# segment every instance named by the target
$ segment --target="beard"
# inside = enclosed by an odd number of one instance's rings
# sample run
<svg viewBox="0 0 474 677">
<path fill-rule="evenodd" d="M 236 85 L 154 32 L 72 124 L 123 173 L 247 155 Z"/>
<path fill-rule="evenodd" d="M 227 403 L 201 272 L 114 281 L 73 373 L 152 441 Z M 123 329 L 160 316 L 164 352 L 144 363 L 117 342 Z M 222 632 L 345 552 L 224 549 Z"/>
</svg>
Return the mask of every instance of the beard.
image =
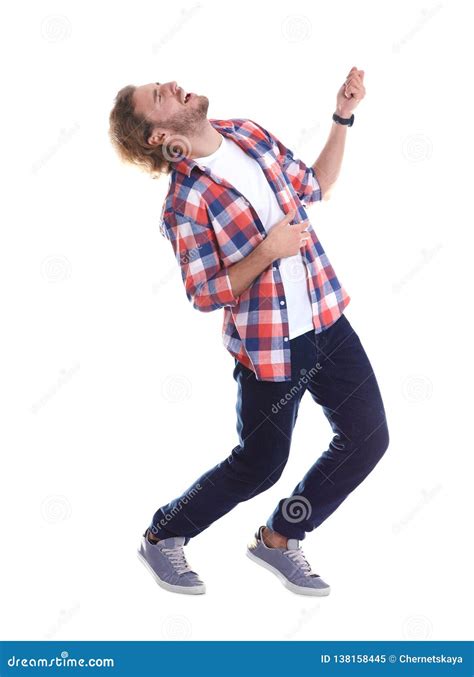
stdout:
<svg viewBox="0 0 474 677">
<path fill-rule="evenodd" d="M 209 101 L 206 96 L 198 95 L 194 101 L 188 105 L 189 107 L 173 117 L 161 122 L 161 126 L 168 128 L 172 133 L 186 136 L 190 136 L 196 134 L 206 119 L 209 106 Z"/>
</svg>

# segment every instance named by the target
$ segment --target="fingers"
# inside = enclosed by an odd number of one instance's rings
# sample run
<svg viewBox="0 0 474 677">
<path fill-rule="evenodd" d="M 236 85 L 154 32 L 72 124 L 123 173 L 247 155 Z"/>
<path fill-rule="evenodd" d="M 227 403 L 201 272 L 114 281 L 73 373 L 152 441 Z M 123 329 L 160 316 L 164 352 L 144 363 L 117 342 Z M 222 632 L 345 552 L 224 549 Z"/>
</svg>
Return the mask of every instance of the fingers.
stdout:
<svg viewBox="0 0 474 677">
<path fill-rule="evenodd" d="M 346 77 L 346 82 L 351 76 L 356 75 L 357 75 L 362 78 L 363 81 L 363 79 L 365 74 L 366 73 L 362 70 L 357 69 L 355 66 L 351 68 L 351 69 Z"/>
<path fill-rule="evenodd" d="M 351 86 L 345 90 L 345 94 L 346 98 L 353 98 L 358 100 L 363 98 L 365 94 L 365 88 L 361 87 Z"/>
<path fill-rule="evenodd" d="M 350 86 L 354 85 L 359 87 L 363 87 L 364 83 L 364 77 L 365 73 L 363 70 L 359 70 L 354 66 L 348 74 L 344 83 L 346 90 Z"/>
<path fill-rule="evenodd" d="M 363 82 L 364 72 L 355 70 L 348 78 L 345 83 L 344 94 L 346 98 L 354 98 L 358 100 L 362 99 L 365 94 L 365 88 Z"/>
<path fill-rule="evenodd" d="M 306 233 L 309 227 L 310 223 L 308 219 L 306 219 L 295 224 L 291 224 L 291 222 L 295 217 L 296 213 L 296 209 L 292 208 L 284 217 L 278 224 L 285 225 L 294 225 L 296 231 L 297 225 L 299 228 L 298 232 L 301 234 Z"/>
<path fill-rule="evenodd" d="M 363 83 L 361 77 L 357 75 L 352 75 L 345 83 L 345 85 L 346 89 L 353 86 L 358 87 L 363 87 Z"/>
<path fill-rule="evenodd" d="M 311 236 L 309 232 L 306 231 L 309 227 L 309 220 L 306 220 L 297 225 L 304 226 L 303 230 L 300 231 L 300 246 L 304 246 L 308 240 L 310 240 Z"/>
<path fill-rule="evenodd" d="M 288 213 L 284 215 L 284 216 L 280 221 L 275 224 L 275 226 L 277 225 L 281 227 L 283 227 L 291 223 L 291 222 L 294 218 L 296 214 L 296 209 L 292 208 L 293 209 L 290 209 Z"/>
</svg>

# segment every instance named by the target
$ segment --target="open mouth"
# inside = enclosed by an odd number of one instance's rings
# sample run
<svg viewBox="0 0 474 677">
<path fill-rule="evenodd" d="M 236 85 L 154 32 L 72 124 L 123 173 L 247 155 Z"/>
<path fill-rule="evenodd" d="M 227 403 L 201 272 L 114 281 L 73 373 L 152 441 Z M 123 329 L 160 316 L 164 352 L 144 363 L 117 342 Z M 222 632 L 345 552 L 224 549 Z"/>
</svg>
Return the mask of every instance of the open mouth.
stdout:
<svg viewBox="0 0 474 677">
<path fill-rule="evenodd" d="M 187 104 L 195 95 L 191 92 L 186 93 L 184 89 L 180 86 L 177 91 L 178 97 L 181 104 Z"/>
</svg>

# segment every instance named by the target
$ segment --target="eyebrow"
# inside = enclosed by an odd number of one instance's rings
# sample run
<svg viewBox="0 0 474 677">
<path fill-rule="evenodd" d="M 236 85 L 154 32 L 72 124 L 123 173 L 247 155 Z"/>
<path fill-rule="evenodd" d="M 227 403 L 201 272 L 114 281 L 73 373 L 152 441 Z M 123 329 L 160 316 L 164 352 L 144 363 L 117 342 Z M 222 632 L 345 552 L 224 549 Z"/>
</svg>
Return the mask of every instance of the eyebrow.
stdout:
<svg viewBox="0 0 474 677">
<path fill-rule="evenodd" d="M 157 91 L 158 90 L 154 89 L 153 96 L 154 105 L 156 105 L 157 97 Z M 159 86 L 161 84 L 158 82 L 154 83 Z"/>
</svg>

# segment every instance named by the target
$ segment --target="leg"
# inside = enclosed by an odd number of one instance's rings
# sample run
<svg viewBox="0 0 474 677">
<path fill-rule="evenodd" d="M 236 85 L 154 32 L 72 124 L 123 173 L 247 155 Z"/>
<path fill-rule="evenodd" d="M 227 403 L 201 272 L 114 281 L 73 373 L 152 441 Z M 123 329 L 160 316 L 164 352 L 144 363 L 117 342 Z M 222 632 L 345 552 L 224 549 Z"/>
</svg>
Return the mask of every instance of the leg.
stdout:
<svg viewBox="0 0 474 677">
<path fill-rule="evenodd" d="M 319 526 L 371 472 L 388 447 L 389 438 L 385 411 L 378 385 L 372 367 L 361 343 L 346 317 L 342 315 L 330 328 L 316 335 L 318 358 L 321 368 L 308 383 L 308 389 L 316 402 L 321 405 L 335 434 L 327 450 L 317 460 L 294 490 L 290 498 L 282 499 L 267 523 L 269 528 L 289 538 L 303 539 L 307 533 Z"/>
<path fill-rule="evenodd" d="M 198 534 L 241 502 L 247 500 L 269 488 L 278 480 L 288 459 L 292 433 L 297 416 L 298 408 L 305 387 L 298 388 L 298 378 L 288 382 L 258 381 L 253 372 L 235 360 L 234 377 L 238 385 L 237 410 L 237 428 L 239 443 L 226 459 L 204 474 L 182 495 L 159 509 L 155 514 L 149 529 L 159 540 L 181 535 L 188 539 Z M 302 337 L 292 338 L 292 356 L 295 360 L 292 366 L 295 377 L 299 376 L 302 360 L 309 358 Z"/>
</svg>

